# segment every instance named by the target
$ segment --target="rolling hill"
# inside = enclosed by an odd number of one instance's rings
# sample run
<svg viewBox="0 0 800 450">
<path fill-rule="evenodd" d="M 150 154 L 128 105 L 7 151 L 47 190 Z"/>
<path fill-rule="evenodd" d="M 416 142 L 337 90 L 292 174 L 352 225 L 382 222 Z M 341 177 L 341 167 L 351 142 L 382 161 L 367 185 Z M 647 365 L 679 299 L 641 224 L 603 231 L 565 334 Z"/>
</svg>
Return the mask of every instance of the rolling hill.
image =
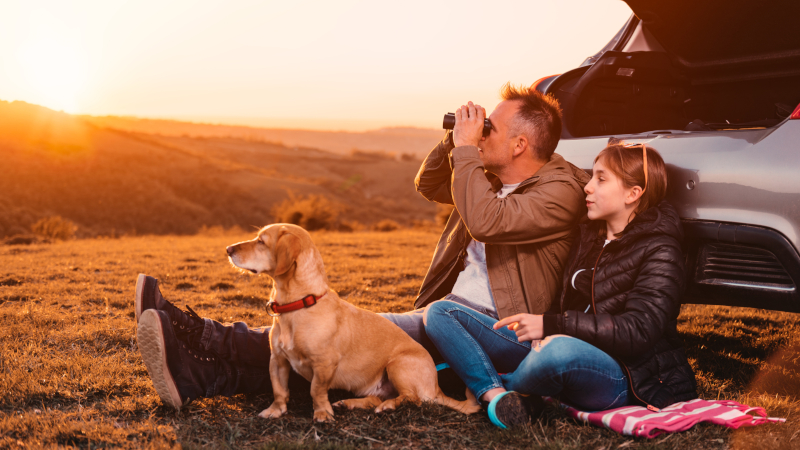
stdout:
<svg viewBox="0 0 800 450">
<path fill-rule="evenodd" d="M 290 196 L 321 195 L 342 206 L 342 219 L 368 224 L 389 218 L 403 224 L 433 219 L 436 208 L 414 191 L 412 182 L 421 162 L 408 154 L 400 159 L 390 153 L 404 144 L 373 149 L 383 152 L 357 151 L 340 151 L 296 145 L 288 146 L 247 135 L 225 134 L 212 125 L 185 124 L 194 133 L 182 132 L 180 123 L 171 122 L 176 128 L 170 133 L 147 129 L 112 127 L 105 122 L 67 114 L 27 103 L 0 102 L 0 237 L 29 232 L 31 225 L 39 219 L 57 215 L 75 222 L 83 236 L 131 234 L 192 234 L 204 226 L 241 227 L 260 226 L 273 221 L 273 207 Z M 435 137 L 424 146 L 423 154 L 438 141 Z"/>
<path fill-rule="evenodd" d="M 236 138 L 251 141 L 258 141 L 276 143 L 289 147 L 311 147 L 348 155 L 355 151 L 387 153 L 399 156 L 403 155 L 423 158 L 428 152 L 442 137 L 444 131 L 435 129 L 403 128 L 385 128 L 362 132 L 329 131 L 259 128 L 243 126 L 205 124 L 158 119 L 148 119 L 114 116 L 79 116 L 87 122 L 102 128 L 166 136 L 199 137 L 204 138 L 213 137 Z"/>
</svg>

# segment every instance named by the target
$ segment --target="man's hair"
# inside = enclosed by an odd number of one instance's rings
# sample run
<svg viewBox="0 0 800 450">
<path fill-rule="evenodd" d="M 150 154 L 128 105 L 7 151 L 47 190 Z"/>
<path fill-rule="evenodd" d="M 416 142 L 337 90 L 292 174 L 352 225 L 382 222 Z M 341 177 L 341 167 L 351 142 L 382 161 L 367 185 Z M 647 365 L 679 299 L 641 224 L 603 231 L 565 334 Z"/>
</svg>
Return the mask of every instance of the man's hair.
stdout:
<svg viewBox="0 0 800 450">
<path fill-rule="evenodd" d="M 509 133 L 513 136 L 526 135 L 532 147 L 534 158 L 544 161 L 548 161 L 556 149 L 562 130 L 562 121 L 560 105 L 556 99 L 550 95 L 545 95 L 530 87 L 517 87 L 507 82 L 501 89 L 501 98 L 506 101 L 512 100 L 520 102 L 519 108 L 509 125 Z"/>
</svg>

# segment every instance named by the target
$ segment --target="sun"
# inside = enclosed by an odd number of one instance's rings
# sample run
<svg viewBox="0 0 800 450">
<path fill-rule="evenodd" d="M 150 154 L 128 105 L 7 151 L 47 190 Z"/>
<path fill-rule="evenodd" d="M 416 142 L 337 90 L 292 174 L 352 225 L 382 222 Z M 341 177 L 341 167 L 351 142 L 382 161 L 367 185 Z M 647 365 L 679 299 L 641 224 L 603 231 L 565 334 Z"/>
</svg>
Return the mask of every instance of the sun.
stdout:
<svg viewBox="0 0 800 450">
<path fill-rule="evenodd" d="M 25 81 L 34 96 L 29 101 L 54 109 L 72 113 L 78 112 L 80 95 L 84 89 L 86 76 L 84 61 L 76 47 L 72 45 L 66 40 L 61 40 L 55 36 L 48 38 L 42 38 L 29 42 L 21 48 L 21 61 L 25 74 Z"/>
</svg>

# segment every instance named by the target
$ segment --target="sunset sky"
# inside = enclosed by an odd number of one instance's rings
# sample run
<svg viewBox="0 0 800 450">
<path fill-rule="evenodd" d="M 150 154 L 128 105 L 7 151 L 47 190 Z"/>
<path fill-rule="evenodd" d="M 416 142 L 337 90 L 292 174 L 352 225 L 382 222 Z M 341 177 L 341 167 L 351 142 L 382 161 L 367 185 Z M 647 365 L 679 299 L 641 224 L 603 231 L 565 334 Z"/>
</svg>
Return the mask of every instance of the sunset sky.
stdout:
<svg viewBox="0 0 800 450">
<path fill-rule="evenodd" d="M 615 34 L 631 13 L 628 6 L 620 0 L 434 1 L 290 1 L 120 0 L 9 1 L 0 4 L 0 100 L 21 100 L 72 113 L 99 115 L 124 115 L 280 127 L 360 130 L 388 126 L 440 127 L 442 115 L 471 99 L 491 109 L 497 102 L 498 88 L 504 83 L 529 84 L 542 76 L 568 71 L 599 50 Z"/>
</svg>

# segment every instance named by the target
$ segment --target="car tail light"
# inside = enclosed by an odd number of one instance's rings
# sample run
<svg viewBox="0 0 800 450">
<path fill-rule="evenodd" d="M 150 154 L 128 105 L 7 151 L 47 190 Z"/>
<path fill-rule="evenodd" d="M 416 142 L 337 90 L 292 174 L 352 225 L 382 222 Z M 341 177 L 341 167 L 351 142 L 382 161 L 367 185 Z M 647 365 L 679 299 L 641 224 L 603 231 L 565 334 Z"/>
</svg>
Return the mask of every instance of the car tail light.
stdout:
<svg viewBox="0 0 800 450">
<path fill-rule="evenodd" d="M 790 119 L 800 119 L 800 104 L 798 104 L 798 105 L 793 112 L 790 117 Z"/>
</svg>

